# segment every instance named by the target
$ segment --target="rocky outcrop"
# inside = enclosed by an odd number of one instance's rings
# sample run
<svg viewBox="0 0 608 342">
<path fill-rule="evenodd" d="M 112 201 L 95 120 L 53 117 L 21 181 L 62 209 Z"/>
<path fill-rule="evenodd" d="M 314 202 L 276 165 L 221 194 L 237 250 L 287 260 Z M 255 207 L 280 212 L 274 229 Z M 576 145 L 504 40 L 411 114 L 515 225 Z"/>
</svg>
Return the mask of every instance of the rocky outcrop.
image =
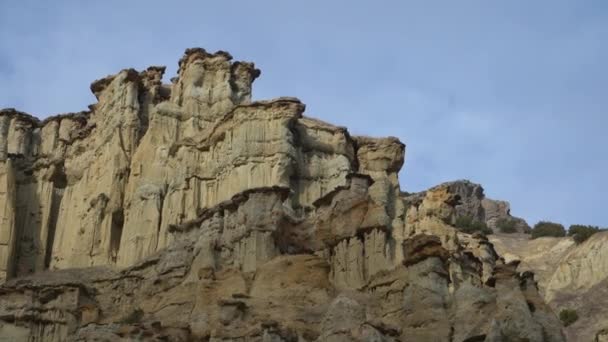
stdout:
<svg viewBox="0 0 608 342">
<path fill-rule="evenodd" d="M 501 220 L 511 221 L 516 232 L 523 233 L 529 233 L 531 229 L 527 222 L 521 218 L 512 216 L 510 213 L 510 206 L 509 202 L 497 200 L 493 200 L 488 198 L 483 198 L 481 203 L 484 213 L 484 219 L 489 228 L 490 228 L 495 232 L 500 232 L 499 224 Z"/>
<path fill-rule="evenodd" d="M 608 321 L 607 301 L 608 295 L 605 290 L 608 283 L 608 273 L 604 270 L 607 258 L 605 254 L 608 235 L 604 232 L 598 233 L 579 245 L 570 237 L 559 238 L 547 237 L 532 239 L 529 234 L 523 234 L 530 229 L 524 220 L 510 216 L 508 202 L 491 200 L 484 197 L 482 186 L 466 181 L 443 183 L 424 192 L 405 196 L 405 203 L 409 206 L 406 215 L 407 235 L 422 233 L 439 237 L 446 249 L 456 250 L 468 241 L 468 235 L 457 232 L 451 226 L 458 217 L 465 216 L 484 222 L 494 230 L 494 234 L 488 235 L 488 239 L 505 262 L 516 264 L 517 273 L 524 274 L 534 271 L 534 278 L 543 301 L 558 313 L 564 309 L 575 310 L 581 318 L 576 322 L 565 329 L 568 341 L 585 341 L 592 340 L 597 332 L 605 328 Z M 515 220 L 518 233 L 508 234 L 501 233 L 495 224 L 501 219 Z M 483 263 L 488 270 L 494 270 L 495 266 L 491 263 Z"/>
<path fill-rule="evenodd" d="M 293 98 L 251 102 L 251 83 L 260 74 L 251 63 L 233 62 L 227 52 L 208 53 L 201 49 L 188 49 L 179 63 L 178 75 L 169 86 L 161 82 L 164 67 L 153 67 L 141 72 L 129 69 L 94 82 L 90 87 L 99 101 L 86 112 L 57 116 L 42 121 L 14 110 L 0 111 L 0 276 L 8 279 L 0 288 L 0 336 L 19 341 L 160 340 L 189 341 L 564 341 L 559 321 L 542 299 L 531 275 L 518 272 L 516 263 L 505 263 L 485 236 L 460 233 L 452 225 L 458 215 L 485 215 L 483 189 L 470 183 L 443 185 L 414 196 L 402 196 L 397 175 L 404 162 L 405 146 L 398 139 L 351 136 L 346 129 L 303 116 L 304 104 Z"/>
<path fill-rule="evenodd" d="M 554 297 L 556 292 L 564 291 L 577 292 L 587 290 L 608 278 L 608 250 L 606 246 L 608 243 L 608 232 L 601 232 L 593 235 L 583 243 L 570 251 L 560 261 L 555 271 L 547 284 L 547 298 L 550 300 Z"/>
<path fill-rule="evenodd" d="M 228 53 L 210 54 L 201 49 L 189 49 L 181 60 L 178 78 L 171 87 L 160 83 L 164 67 L 153 67 L 143 72 L 127 70 L 94 82 L 91 87 L 99 101 L 90 112 L 59 116 L 42 121 L 15 111 L 3 110 L 0 116 L 5 123 L 0 143 L 7 152 L 2 162 L 14 164 L 4 174 L 15 173 L 16 200 L 4 202 L 16 208 L 7 210 L 15 217 L 13 230 L 20 232 L 16 242 L 18 252 L 14 265 L 13 275 L 22 275 L 42 270 L 112 264 L 126 266 L 167 246 L 171 238 L 167 227 L 195 218 L 197 210 L 213 206 L 247 189 L 266 186 L 294 187 L 294 200 L 300 208 L 310 207 L 315 200 L 345 182 L 345 176 L 355 168 L 354 143 L 345 130 L 314 120 L 302 118 L 303 105 L 296 99 L 288 98 L 250 103 L 251 83 L 259 73 L 250 63 L 231 62 Z"/>
<path fill-rule="evenodd" d="M 62 341 L 71 336 L 72 340 L 149 339 L 189 340 L 330 341 L 470 340 L 502 341 L 506 338 L 535 341 L 562 341 L 559 323 L 540 298 L 533 282 L 515 272 L 515 266 L 502 263 L 484 237 L 473 236 L 455 252 L 447 251 L 437 236 L 418 234 L 403 241 L 403 262 L 397 265 L 391 255 L 390 234 L 377 228 L 370 230 L 364 227 L 349 233 L 339 232 L 343 240 L 336 245 L 334 239 L 315 235 L 324 221 L 299 219 L 285 203 L 288 189 L 278 188 L 252 189 L 204 212 L 194 221 L 171 228 L 176 240 L 170 246 L 123 270 L 116 270 L 106 266 L 50 271 L 11 280 L 1 288 L 0 296 L 6 304 L 1 306 L 0 335 L 36 340 Z M 353 177 L 344 192 L 357 193 L 369 185 L 369 178 Z M 314 210 L 320 212 L 333 207 L 333 214 L 340 215 L 336 200 L 340 193 Z M 484 281 L 485 262 L 493 262 L 495 267 Z M 313 249 L 306 253 L 287 253 L 305 248 Z M 342 214 L 352 215 L 347 205 Z"/>
<path fill-rule="evenodd" d="M 445 192 L 444 197 L 450 196 L 450 201 L 454 203 L 455 211 L 452 216 L 448 217 L 439 213 L 443 220 L 447 220 L 451 223 L 454 223 L 458 217 L 469 217 L 475 221 L 484 222 L 491 229 L 495 232 L 501 232 L 497 224 L 502 220 L 512 221 L 516 231 L 521 233 L 528 232 L 530 228 L 526 221 L 520 218 L 512 216 L 510 212 L 510 203 L 503 201 L 493 200 L 485 197 L 484 190 L 481 185 L 465 180 L 458 180 L 441 184 L 426 191 L 407 195 L 406 200 L 412 203 L 417 203 L 423 200 L 427 196 L 427 192 Z"/>
<path fill-rule="evenodd" d="M 596 335 L 594 342 L 603 342 L 608 341 L 608 329 L 604 329 L 604 330 L 598 332 Z"/>
<path fill-rule="evenodd" d="M 508 262 L 515 261 L 519 262 L 518 270 L 521 272 L 531 271 L 535 273 L 535 278 L 538 282 L 541 293 L 545 293 L 550 280 L 561 260 L 575 247 L 575 241 L 571 238 L 541 237 L 542 238 L 531 239 L 529 234 L 504 234 L 496 233 L 488 237 L 498 253 Z"/>
<path fill-rule="evenodd" d="M 564 309 L 575 309 L 581 319 L 568 327 L 567 332 L 570 339 L 591 340 L 598 331 L 608 328 L 608 256 L 606 246 L 608 242 L 608 232 L 601 232 L 591 236 L 588 240 L 573 248 L 561 258 L 553 274 L 547 283 L 545 298 L 558 312 Z M 600 333 L 598 338 L 602 338 Z"/>
<path fill-rule="evenodd" d="M 605 329 L 608 322 L 608 273 L 605 268 L 606 262 L 605 248 L 608 237 L 608 232 L 601 232 L 591 236 L 588 240 L 578 246 L 571 237 L 558 238 L 546 237 L 530 240 L 529 235 L 519 234 L 498 234 L 490 236 L 490 240 L 499 252 L 505 259 L 519 262 L 518 272 L 534 271 L 541 293 L 548 304 L 557 312 L 564 310 L 575 310 L 580 318 L 574 323 L 565 329 L 569 341 L 591 341 L 599 330 Z"/>
</svg>

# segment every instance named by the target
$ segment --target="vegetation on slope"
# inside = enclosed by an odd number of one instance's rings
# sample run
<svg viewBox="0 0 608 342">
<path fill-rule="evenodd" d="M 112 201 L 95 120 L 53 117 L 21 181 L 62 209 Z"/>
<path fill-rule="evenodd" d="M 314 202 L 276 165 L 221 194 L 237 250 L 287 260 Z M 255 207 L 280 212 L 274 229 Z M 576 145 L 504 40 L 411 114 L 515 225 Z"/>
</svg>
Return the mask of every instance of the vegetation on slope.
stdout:
<svg viewBox="0 0 608 342">
<path fill-rule="evenodd" d="M 531 234 L 533 239 L 541 237 L 562 237 L 566 236 L 566 231 L 563 225 L 556 223 L 548 221 L 539 221 L 533 228 Z"/>
<path fill-rule="evenodd" d="M 465 233 L 471 234 L 477 232 L 479 232 L 487 235 L 492 234 L 492 230 L 487 226 L 485 222 L 482 222 L 473 218 L 469 216 L 459 216 L 456 220 L 454 226 L 459 230 Z"/>
<path fill-rule="evenodd" d="M 596 233 L 603 230 L 596 226 L 582 225 L 571 225 L 568 230 L 568 236 L 572 236 L 576 243 L 579 244 L 587 240 L 591 236 Z"/>
<path fill-rule="evenodd" d="M 560 312 L 559 317 L 565 327 L 566 327 L 572 324 L 577 321 L 579 317 L 578 316 L 577 311 L 573 309 L 565 309 Z"/>
<path fill-rule="evenodd" d="M 498 228 L 500 232 L 505 233 L 516 233 L 517 231 L 516 227 L 517 223 L 515 220 L 508 218 L 502 218 L 497 221 L 496 226 Z"/>
</svg>

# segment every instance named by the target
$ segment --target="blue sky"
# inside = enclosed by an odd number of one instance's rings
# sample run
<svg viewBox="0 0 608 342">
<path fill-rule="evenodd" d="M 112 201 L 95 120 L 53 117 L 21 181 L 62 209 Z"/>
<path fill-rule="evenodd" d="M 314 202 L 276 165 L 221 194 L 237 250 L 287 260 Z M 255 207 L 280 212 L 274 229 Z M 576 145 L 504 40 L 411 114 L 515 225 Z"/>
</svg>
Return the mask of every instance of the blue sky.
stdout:
<svg viewBox="0 0 608 342">
<path fill-rule="evenodd" d="M 307 104 L 307 115 L 348 127 L 353 134 L 397 136 L 407 144 L 406 164 L 400 175 L 403 191 L 419 191 L 445 181 L 466 178 L 484 185 L 487 196 L 511 201 L 512 212 L 534 223 L 541 219 L 608 226 L 608 137 L 608 1 L 517 0 L 439 1 L 284 1 L 18 1 L 0 0 L 0 107 L 15 107 L 40 117 L 85 109 L 94 99 L 88 88 L 91 81 L 126 67 L 142 69 L 150 65 L 167 65 L 166 81 L 175 75 L 178 60 L 187 46 L 229 51 L 236 59 L 252 61 L 263 71 L 254 88 L 255 99 L 294 95 Z"/>
</svg>

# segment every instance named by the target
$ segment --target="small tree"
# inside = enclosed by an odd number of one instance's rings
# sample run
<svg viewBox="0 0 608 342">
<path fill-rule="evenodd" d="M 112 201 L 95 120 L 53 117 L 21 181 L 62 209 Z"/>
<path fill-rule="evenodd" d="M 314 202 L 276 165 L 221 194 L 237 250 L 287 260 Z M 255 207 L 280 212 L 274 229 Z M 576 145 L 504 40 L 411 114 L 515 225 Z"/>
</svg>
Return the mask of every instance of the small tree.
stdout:
<svg viewBox="0 0 608 342">
<path fill-rule="evenodd" d="M 579 317 L 575 309 L 565 309 L 560 312 L 559 317 L 565 327 L 567 327 L 577 321 Z"/>
<path fill-rule="evenodd" d="M 602 230 L 598 226 L 578 225 L 572 225 L 569 227 L 568 234 L 570 236 L 572 236 L 576 243 L 579 244 L 587 240 L 590 236 Z"/>
<path fill-rule="evenodd" d="M 508 218 L 502 218 L 497 221 L 496 226 L 499 230 L 500 232 L 505 233 L 516 233 L 517 231 L 516 224 L 517 224 L 515 220 Z"/>
<path fill-rule="evenodd" d="M 565 229 L 562 224 L 546 221 L 541 221 L 536 224 L 532 230 L 531 234 L 533 239 L 540 237 L 563 237 L 567 235 Z"/>
<path fill-rule="evenodd" d="M 492 230 L 486 225 L 486 223 L 475 219 L 470 216 L 459 216 L 456 220 L 454 226 L 459 230 L 465 233 L 472 234 L 476 232 L 480 232 L 487 235 L 492 234 Z"/>
</svg>

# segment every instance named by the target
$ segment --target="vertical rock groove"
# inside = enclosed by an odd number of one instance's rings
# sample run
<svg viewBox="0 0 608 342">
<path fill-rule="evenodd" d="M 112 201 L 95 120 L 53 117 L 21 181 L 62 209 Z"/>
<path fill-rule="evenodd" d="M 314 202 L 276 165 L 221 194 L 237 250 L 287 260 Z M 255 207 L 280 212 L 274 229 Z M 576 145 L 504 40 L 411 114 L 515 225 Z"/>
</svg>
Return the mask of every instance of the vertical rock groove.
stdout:
<svg viewBox="0 0 608 342">
<path fill-rule="evenodd" d="M 140 72 L 130 68 L 92 82 L 91 89 L 97 100 L 87 112 L 58 115 L 42 121 L 15 110 L 0 110 L 0 313 L 0 336 L 14 340 L 49 341 L 127 340 L 216 341 L 477 341 L 504 341 L 564 342 L 559 321 L 541 298 L 532 277 L 517 273 L 517 265 L 500 258 L 485 235 L 461 233 L 452 224 L 460 216 L 471 213 L 488 224 L 509 216 L 508 203 L 485 200 L 481 187 L 473 184 L 445 184 L 416 195 L 401 193 L 398 174 L 405 161 L 405 145 L 395 137 L 377 138 L 350 135 L 347 129 L 303 115 L 306 106 L 295 98 L 283 97 L 267 101 L 251 101 L 252 83 L 260 74 L 253 63 L 234 61 L 229 53 L 187 48 L 171 85 L 161 83 L 165 67 L 152 67 Z M 18 269 L 13 280 L 9 270 L 13 264 Z"/>
</svg>

